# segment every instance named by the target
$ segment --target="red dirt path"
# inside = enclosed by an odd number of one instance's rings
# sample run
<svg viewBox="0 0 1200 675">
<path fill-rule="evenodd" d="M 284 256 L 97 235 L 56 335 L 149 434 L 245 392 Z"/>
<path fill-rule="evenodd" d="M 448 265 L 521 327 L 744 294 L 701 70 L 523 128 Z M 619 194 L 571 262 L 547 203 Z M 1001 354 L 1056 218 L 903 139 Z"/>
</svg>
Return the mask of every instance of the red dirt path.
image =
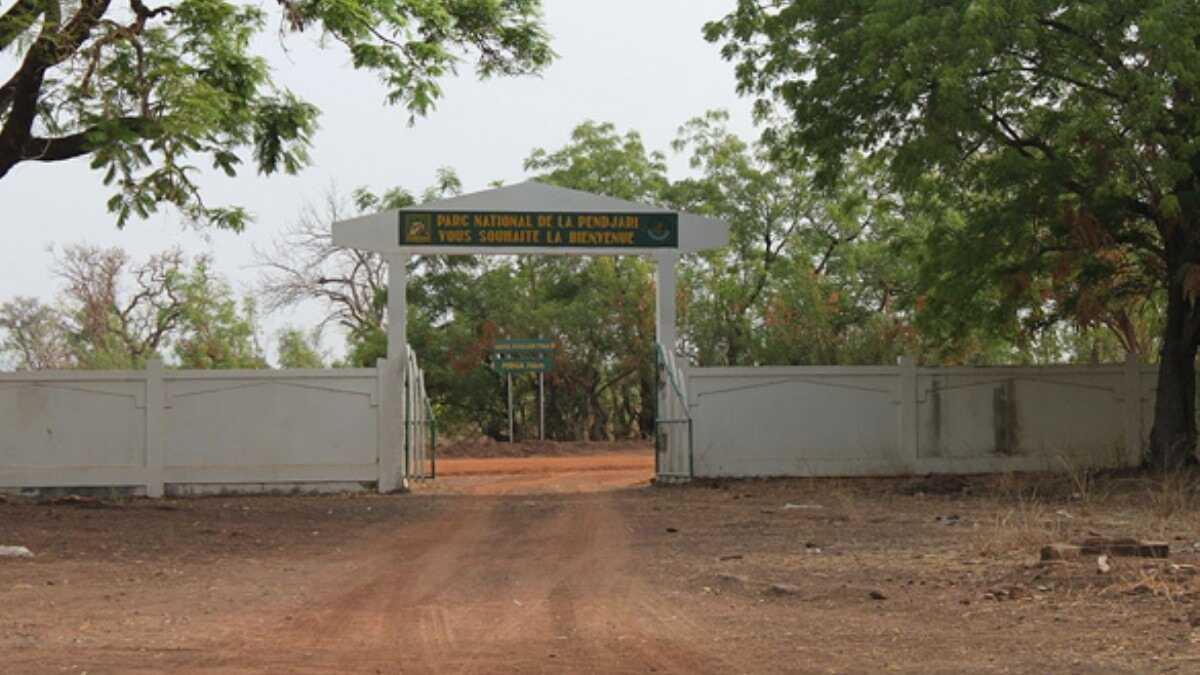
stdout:
<svg viewBox="0 0 1200 675">
<path fill-rule="evenodd" d="M 1165 515 L 1141 485 L 1083 504 L 1070 497 L 1030 499 L 1026 486 L 976 481 L 947 496 L 905 480 L 708 482 L 681 488 L 647 489 L 653 456 L 628 452 L 607 456 L 441 461 L 441 479 L 415 486 L 412 495 L 123 500 L 94 508 L 0 499 L 0 544 L 26 544 L 38 554 L 33 560 L 0 560 L 0 673 L 769 673 L 888 672 L 931 673 L 1200 673 L 1200 577 L 1183 573 L 1200 565 L 1200 513 L 1191 504 Z M 1111 574 L 1097 575 L 1094 561 L 1044 569 L 1028 560 L 1046 542 L 1116 527 L 1171 541 L 1170 561 L 1115 560 Z"/>
</svg>

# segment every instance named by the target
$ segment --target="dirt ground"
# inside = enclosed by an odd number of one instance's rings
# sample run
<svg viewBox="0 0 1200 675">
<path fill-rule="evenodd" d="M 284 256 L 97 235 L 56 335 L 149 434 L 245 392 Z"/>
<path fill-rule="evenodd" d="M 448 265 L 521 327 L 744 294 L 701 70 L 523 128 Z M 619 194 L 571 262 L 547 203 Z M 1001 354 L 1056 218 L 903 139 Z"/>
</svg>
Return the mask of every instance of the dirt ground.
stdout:
<svg viewBox="0 0 1200 675">
<path fill-rule="evenodd" d="M 649 488 L 653 456 L 628 450 L 606 455 L 516 459 L 446 459 L 439 463 L 440 479 L 393 496 L 231 497 L 47 504 L 15 499 L 0 504 L 0 544 L 28 545 L 36 558 L 0 560 L 0 673 L 332 673 L 663 672 L 686 673 L 964 673 L 1200 673 L 1200 578 L 1200 499 L 1194 483 L 1123 477 L 740 481 Z M 1170 560 L 1113 559 L 1111 572 L 1100 574 L 1094 559 L 1045 567 L 1036 562 L 1040 545 L 1094 532 L 1164 538 L 1172 544 Z"/>
<path fill-rule="evenodd" d="M 633 440 L 610 442 L 557 441 L 551 440 L 542 441 L 532 440 L 513 442 L 499 442 L 487 437 L 460 440 L 439 446 L 437 452 L 439 458 L 489 458 L 512 457 L 570 457 L 618 454 L 641 454 L 652 458 L 653 448 L 652 442 L 647 440 Z"/>
</svg>

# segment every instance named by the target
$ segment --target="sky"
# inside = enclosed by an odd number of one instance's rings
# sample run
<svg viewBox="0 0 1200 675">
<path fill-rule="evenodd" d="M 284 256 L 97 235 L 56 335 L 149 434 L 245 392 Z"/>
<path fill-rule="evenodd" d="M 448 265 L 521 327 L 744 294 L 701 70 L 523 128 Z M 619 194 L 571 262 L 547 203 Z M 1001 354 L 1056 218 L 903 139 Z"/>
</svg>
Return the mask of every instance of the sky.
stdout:
<svg viewBox="0 0 1200 675">
<path fill-rule="evenodd" d="M 682 122 L 707 110 L 719 108 L 731 112 L 730 129 L 748 139 L 755 136 L 749 101 L 736 95 L 732 65 L 721 60 L 716 46 L 702 40 L 702 25 L 732 9 L 735 0 L 545 0 L 545 22 L 559 58 L 542 76 L 479 81 L 466 63 L 457 77 L 443 82 L 444 95 L 435 111 L 409 126 L 407 110 L 386 106 L 383 88 L 371 74 L 355 71 L 340 45 L 323 49 L 311 35 L 291 36 L 281 43 L 273 18 L 258 45 L 274 69 L 275 80 L 321 109 L 320 129 L 313 140 L 312 164 L 296 176 L 260 176 L 249 170 L 232 179 L 211 171 L 199 178 L 207 203 L 241 205 L 253 212 L 255 221 L 241 234 L 187 227 L 178 213 L 166 208 L 150 220 L 132 221 L 120 231 L 104 207 L 110 194 L 85 159 L 53 164 L 19 164 L 0 183 L 0 222 L 5 236 L 0 252 L 0 303 L 18 295 L 51 299 L 59 283 L 51 273 L 52 248 L 78 242 L 124 248 L 139 260 L 176 244 L 189 254 L 210 253 L 217 269 L 241 293 L 252 293 L 259 271 L 254 266 L 254 248 L 267 249 L 308 203 L 317 203 L 332 189 L 345 194 L 362 185 L 377 190 L 401 185 L 417 193 L 433 182 L 437 167 L 454 167 L 468 192 L 486 188 L 491 181 L 518 182 L 526 177 L 521 163 L 536 146 L 553 150 L 567 143 L 571 129 L 585 120 L 614 122 L 620 132 L 640 131 L 648 148 L 666 151 L 673 176 L 688 172 L 686 158 L 670 152 L 669 144 Z M 274 334 L 288 324 L 310 329 L 322 315 L 315 304 L 263 318 L 262 344 L 273 356 Z M 332 355 L 342 353 L 342 337 L 330 332 L 323 342 Z M 6 78 L 13 62 L 0 59 L 0 79 Z"/>
</svg>

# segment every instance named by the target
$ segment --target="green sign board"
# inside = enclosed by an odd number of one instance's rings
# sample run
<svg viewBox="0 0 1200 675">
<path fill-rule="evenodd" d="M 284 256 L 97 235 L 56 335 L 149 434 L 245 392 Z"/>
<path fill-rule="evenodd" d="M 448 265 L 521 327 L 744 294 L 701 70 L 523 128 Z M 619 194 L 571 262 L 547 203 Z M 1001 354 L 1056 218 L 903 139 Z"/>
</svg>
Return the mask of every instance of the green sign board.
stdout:
<svg viewBox="0 0 1200 675">
<path fill-rule="evenodd" d="M 509 358 L 504 358 L 497 356 L 492 357 L 492 368 L 499 373 L 505 374 L 514 373 L 546 373 L 552 371 L 552 359 L 545 356 L 534 357 L 524 356 Z"/>
<path fill-rule="evenodd" d="M 462 211 L 458 212 L 403 212 L 399 213 L 398 244 L 407 247 L 480 247 L 515 248 L 528 247 L 565 248 L 678 248 L 678 213 L 603 213 Z"/>
<path fill-rule="evenodd" d="M 495 341 L 495 351 L 499 353 L 530 353 L 551 352 L 556 350 L 558 346 L 554 340 L 538 339 L 508 339 Z"/>
</svg>

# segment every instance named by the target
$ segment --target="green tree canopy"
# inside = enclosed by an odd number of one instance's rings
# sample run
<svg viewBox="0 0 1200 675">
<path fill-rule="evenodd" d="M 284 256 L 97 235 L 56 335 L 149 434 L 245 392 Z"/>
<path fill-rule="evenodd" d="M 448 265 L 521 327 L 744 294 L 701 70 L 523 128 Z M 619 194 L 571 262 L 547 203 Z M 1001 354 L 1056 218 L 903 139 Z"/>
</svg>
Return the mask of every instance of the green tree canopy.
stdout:
<svg viewBox="0 0 1200 675">
<path fill-rule="evenodd" d="M 228 283 L 212 274 L 207 260 L 202 258 L 196 262 L 190 272 L 181 281 L 179 288 L 181 297 L 179 325 L 173 336 L 174 352 L 180 367 L 200 369 L 265 368 L 267 363 L 257 339 L 257 322 L 255 304 L 251 298 L 236 299 Z"/>
<path fill-rule="evenodd" d="M 697 364 L 715 365 L 890 363 L 916 342 L 908 324 L 913 284 L 907 262 L 891 243 L 904 217 L 883 181 L 878 163 L 857 157 L 843 179 L 829 189 L 818 189 L 809 163 L 779 159 L 762 143 L 749 144 L 728 131 L 726 113 L 712 111 L 683 125 L 675 144 L 675 150 L 688 153 L 697 175 L 672 184 L 672 200 L 682 208 L 720 217 L 730 224 L 730 245 L 683 261 L 681 316 L 686 349 Z"/>
<path fill-rule="evenodd" d="M 760 116 L 773 122 L 770 137 L 782 147 L 818 158 L 822 182 L 836 181 L 855 152 L 884 153 L 895 180 L 907 193 L 932 192 L 961 212 L 961 220 L 945 222 L 931 234 L 930 302 L 966 316 L 976 316 L 1065 315 L 1084 323 L 1138 315 L 1147 296 L 1165 293 L 1158 391 L 1149 455 L 1156 466 L 1174 466 L 1191 456 L 1195 441 L 1195 360 L 1200 334 L 1200 146 L 1200 6 L 1193 0 L 1030 1 L 975 0 L 894 2 L 890 0 L 798 0 L 768 4 L 742 0 L 731 14 L 705 28 L 709 40 L 724 41 L 723 55 L 737 62 L 740 90 L 757 97 Z M 1131 349 L 1136 331 L 1120 330 Z"/>
<path fill-rule="evenodd" d="M 325 364 L 320 347 L 320 334 L 319 330 L 307 332 L 295 327 L 289 327 L 279 332 L 277 346 L 277 362 L 279 367 L 285 369 L 317 369 L 324 368 Z"/>
<path fill-rule="evenodd" d="M 189 0 L 153 5 L 142 2 L 17 0 L 0 13 L 0 51 L 15 55 L 19 65 L 7 80 L 0 81 L 0 180 L 22 162 L 54 162 L 88 155 L 114 193 L 107 205 L 122 226 L 131 216 L 145 217 L 164 203 L 174 205 L 192 220 L 238 230 L 249 218 L 243 208 L 207 205 L 193 180 L 202 162 L 233 176 L 248 157 L 260 173 L 295 172 L 308 161 L 307 146 L 316 125 L 318 109 L 276 85 L 264 58 L 254 53 L 254 39 L 267 28 L 268 16 L 259 6 L 224 0 Z M 554 57 L 540 22 L 540 0 L 350 0 L 343 2 L 281 0 L 281 33 L 318 33 L 347 51 L 354 67 L 376 73 L 386 89 L 386 100 L 420 116 L 430 110 L 442 92 L 438 83 L 470 55 L 480 76 L 534 73 Z"/>
</svg>

